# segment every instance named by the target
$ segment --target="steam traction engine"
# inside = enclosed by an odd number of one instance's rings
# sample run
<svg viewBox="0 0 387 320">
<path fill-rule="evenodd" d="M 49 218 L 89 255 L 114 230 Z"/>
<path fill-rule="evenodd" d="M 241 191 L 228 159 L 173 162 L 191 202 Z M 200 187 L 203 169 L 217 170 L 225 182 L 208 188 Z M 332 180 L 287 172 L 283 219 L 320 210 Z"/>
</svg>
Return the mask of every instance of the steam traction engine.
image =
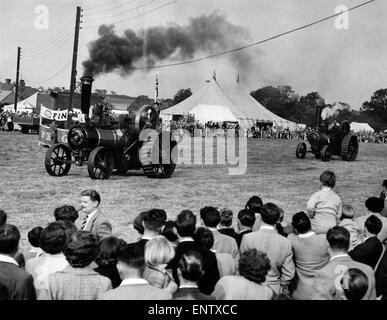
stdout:
<svg viewBox="0 0 387 320">
<path fill-rule="evenodd" d="M 160 132 L 156 131 L 159 116 L 156 109 L 146 104 L 139 110 L 132 122 L 124 128 L 110 130 L 98 128 L 88 121 L 72 126 L 67 134 L 67 144 L 58 143 L 51 146 L 46 153 L 45 160 L 46 171 L 53 176 L 66 176 L 73 164 L 80 166 L 87 164 L 89 176 L 93 179 L 109 179 L 114 170 L 119 174 L 123 174 L 130 169 L 142 169 L 145 175 L 152 178 L 170 178 L 175 170 L 177 154 L 173 152 L 176 142 L 171 140 L 170 132 Z M 81 109 L 86 118 L 89 113 L 92 77 L 82 77 Z"/>
<path fill-rule="evenodd" d="M 349 122 L 344 120 L 340 125 L 335 123 L 327 124 L 321 124 L 321 116 L 322 108 L 317 106 L 316 115 L 316 128 L 308 134 L 307 139 L 311 147 L 311 151 L 307 150 L 306 143 L 302 142 L 298 144 L 296 151 L 297 158 L 305 158 L 307 152 L 310 152 L 314 154 L 317 159 L 321 158 L 322 161 L 329 161 L 332 155 L 340 156 L 344 161 L 354 161 L 357 157 L 359 146 L 358 140 L 356 136 L 352 134 Z"/>
</svg>

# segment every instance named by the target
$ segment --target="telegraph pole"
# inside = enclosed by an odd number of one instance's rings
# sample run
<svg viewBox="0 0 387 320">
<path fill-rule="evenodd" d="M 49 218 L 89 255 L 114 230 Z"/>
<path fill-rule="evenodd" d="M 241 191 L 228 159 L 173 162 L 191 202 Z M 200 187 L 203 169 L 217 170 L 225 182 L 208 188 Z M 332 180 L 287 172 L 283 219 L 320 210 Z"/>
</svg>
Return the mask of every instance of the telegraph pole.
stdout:
<svg viewBox="0 0 387 320">
<path fill-rule="evenodd" d="M 75 32 L 74 36 L 73 53 L 72 63 L 71 76 L 70 89 L 69 98 L 68 113 L 67 124 L 67 128 L 69 128 L 71 124 L 71 120 L 70 111 L 72 111 L 73 107 L 72 108 L 72 103 L 74 92 L 76 82 L 76 78 L 77 70 L 76 72 L 77 60 L 78 47 L 79 35 L 80 25 L 81 11 L 81 7 L 77 5 L 76 12 L 76 17 Z"/>
<path fill-rule="evenodd" d="M 15 112 L 17 111 L 18 93 L 19 76 L 20 64 L 20 59 L 21 49 L 22 48 L 18 47 L 17 54 L 17 63 L 16 80 L 15 97 L 14 104 L 14 108 Z"/>
</svg>

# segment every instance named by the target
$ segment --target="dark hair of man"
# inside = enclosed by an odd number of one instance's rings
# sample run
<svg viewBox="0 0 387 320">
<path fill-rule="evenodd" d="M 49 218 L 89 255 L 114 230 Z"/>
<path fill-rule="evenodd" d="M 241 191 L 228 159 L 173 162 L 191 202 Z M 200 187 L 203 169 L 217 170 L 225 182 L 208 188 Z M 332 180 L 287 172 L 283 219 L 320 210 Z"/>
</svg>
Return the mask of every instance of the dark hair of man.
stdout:
<svg viewBox="0 0 387 320">
<path fill-rule="evenodd" d="M 348 289 L 344 289 L 344 293 L 347 299 L 350 300 L 361 300 L 364 296 L 366 293 L 368 289 L 368 279 L 365 273 L 359 269 L 355 268 L 352 268 L 348 270 L 349 279 L 348 282 Z"/>
<path fill-rule="evenodd" d="M 96 260 L 95 260 L 99 267 L 107 266 L 112 265 L 112 266 L 116 265 L 118 257 L 120 250 L 123 250 L 126 246 L 127 245 L 125 241 L 121 239 L 112 236 L 102 239 L 99 243 L 99 251 Z"/>
<path fill-rule="evenodd" d="M 222 208 L 224 209 L 219 210 L 221 219 L 220 222 L 221 225 L 226 227 L 230 227 L 232 223 L 233 218 L 233 214 L 232 210 L 226 208 Z"/>
<path fill-rule="evenodd" d="M 255 213 L 259 213 L 259 207 L 260 209 L 263 205 L 262 199 L 260 197 L 256 196 L 252 196 L 248 201 L 245 206 L 245 209 L 249 209 L 251 210 Z"/>
<path fill-rule="evenodd" d="M 123 249 L 119 251 L 117 260 L 132 268 L 137 269 L 142 273 L 142 269 L 143 270 L 145 265 L 144 258 L 144 250 L 142 246 L 137 243 L 131 243 L 126 245 Z"/>
<path fill-rule="evenodd" d="M 370 197 L 365 201 L 365 205 L 368 210 L 374 213 L 381 213 L 384 208 L 384 202 L 382 199 L 375 197 Z"/>
<path fill-rule="evenodd" d="M 160 233 L 163 225 L 166 222 L 167 216 L 165 211 L 161 209 L 150 209 L 144 216 L 144 222 L 145 228 L 151 231 Z"/>
<path fill-rule="evenodd" d="M 198 282 L 202 276 L 203 272 L 203 258 L 199 251 L 194 250 L 190 250 L 182 255 L 178 262 L 178 269 L 179 269 L 181 273 L 183 278 L 189 281 L 196 282 Z"/>
<path fill-rule="evenodd" d="M 178 239 L 177 235 L 173 232 L 174 228 L 176 228 L 176 222 L 171 220 L 169 220 L 165 222 L 164 227 L 162 230 L 161 235 L 163 235 L 168 241 L 173 243 L 177 241 Z"/>
<path fill-rule="evenodd" d="M 97 237 L 94 233 L 87 231 L 76 231 L 72 236 L 68 242 L 64 250 L 64 254 L 67 260 L 72 267 L 77 268 L 83 268 L 89 265 L 97 257 L 98 251 L 98 241 Z"/>
<path fill-rule="evenodd" d="M 74 223 L 79 216 L 78 212 L 77 212 L 73 206 L 69 205 L 65 205 L 55 208 L 54 212 L 54 216 L 56 221 L 61 220 L 69 220 Z"/>
<path fill-rule="evenodd" d="M 369 216 L 365 222 L 365 227 L 371 234 L 378 235 L 382 228 L 382 222 L 379 218 L 374 215 Z"/>
<path fill-rule="evenodd" d="M 7 215 L 5 211 L 1 209 L 0 210 L 0 226 L 6 224 L 7 220 Z"/>
<path fill-rule="evenodd" d="M 328 171 L 324 171 L 320 176 L 320 181 L 323 186 L 326 186 L 331 188 L 335 187 L 336 181 L 336 177 L 334 172 L 327 170 Z"/>
<path fill-rule="evenodd" d="M 292 225 L 299 235 L 300 234 L 304 234 L 311 230 L 311 224 L 310 220 L 308 216 L 305 212 L 301 211 L 302 212 L 298 212 L 292 216 Z"/>
<path fill-rule="evenodd" d="M 387 188 L 387 179 L 385 179 L 382 184 L 383 187 Z"/>
<path fill-rule="evenodd" d="M 28 233 L 28 240 L 31 245 L 36 248 L 40 246 L 40 238 L 43 228 L 39 226 L 32 228 Z"/>
<path fill-rule="evenodd" d="M 239 274 L 247 279 L 256 283 L 260 284 L 264 282 L 267 274 L 271 267 L 270 261 L 265 252 L 258 251 L 255 249 L 250 249 L 243 252 L 240 257 L 239 264 Z"/>
<path fill-rule="evenodd" d="M 338 250 L 348 251 L 349 246 L 350 242 L 350 234 L 348 230 L 343 227 L 339 226 L 336 226 L 328 230 L 326 237 L 328 242 L 331 249 Z"/>
<path fill-rule="evenodd" d="M 270 225 L 275 225 L 278 221 L 280 217 L 281 212 L 279 207 L 272 203 L 266 203 L 259 211 L 260 214 L 263 222 Z"/>
<path fill-rule="evenodd" d="M 248 209 L 242 209 L 238 214 L 238 219 L 242 225 L 242 226 L 249 227 L 253 227 L 254 224 L 256 220 L 255 214 L 252 210 Z"/>
<path fill-rule="evenodd" d="M 81 192 L 81 196 L 86 196 L 90 197 L 90 200 L 93 201 L 97 201 L 99 205 L 101 201 L 101 199 L 100 194 L 95 190 L 85 190 Z"/>
<path fill-rule="evenodd" d="M 196 217 L 191 210 L 183 210 L 177 215 L 176 222 L 176 229 L 178 233 L 181 237 L 193 237 L 196 229 Z"/>
<path fill-rule="evenodd" d="M 213 247 L 214 241 L 214 237 L 212 232 L 207 228 L 203 227 L 202 227 L 197 228 L 197 229 L 193 238 L 194 238 L 195 242 L 204 248 L 209 250 Z"/>
<path fill-rule="evenodd" d="M 133 222 L 133 226 L 135 230 L 141 234 L 144 234 L 144 228 L 143 224 L 144 218 L 147 213 L 147 211 L 143 211 L 145 212 L 142 212 L 136 216 Z"/>
<path fill-rule="evenodd" d="M 206 227 L 213 228 L 217 227 L 221 219 L 219 211 L 214 207 L 210 206 L 207 206 L 200 209 L 200 216 L 204 223 Z"/>
<path fill-rule="evenodd" d="M 20 239 L 20 233 L 16 226 L 8 224 L 3 224 L 5 225 L 0 226 L 0 253 L 3 254 L 13 254 L 17 252 Z"/>
<path fill-rule="evenodd" d="M 59 220 L 55 222 L 57 223 L 64 229 L 66 236 L 68 242 L 72 236 L 77 230 L 77 228 L 74 223 L 69 220 Z"/>
<path fill-rule="evenodd" d="M 41 249 L 50 254 L 57 254 L 63 251 L 66 244 L 67 239 L 65 231 L 61 224 L 57 222 L 54 222 L 49 224 L 46 228 L 43 229 L 41 234 L 40 239 L 39 245 Z"/>
</svg>

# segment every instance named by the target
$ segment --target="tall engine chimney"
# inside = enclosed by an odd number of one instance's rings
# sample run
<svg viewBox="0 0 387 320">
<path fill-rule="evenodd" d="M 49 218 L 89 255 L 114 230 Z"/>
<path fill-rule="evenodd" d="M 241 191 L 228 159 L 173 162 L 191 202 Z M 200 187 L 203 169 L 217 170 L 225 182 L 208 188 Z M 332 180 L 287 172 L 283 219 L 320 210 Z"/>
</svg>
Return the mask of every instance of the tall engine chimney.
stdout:
<svg viewBox="0 0 387 320">
<path fill-rule="evenodd" d="M 90 76 L 84 76 L 80 78 L 82 84 L 81 93 L 81 112 L 86 115 L 85 117 L 87 118 L 89 114 L 90 104 L 92 86 L 92 82 L 95 80 Z"/>
</svg>

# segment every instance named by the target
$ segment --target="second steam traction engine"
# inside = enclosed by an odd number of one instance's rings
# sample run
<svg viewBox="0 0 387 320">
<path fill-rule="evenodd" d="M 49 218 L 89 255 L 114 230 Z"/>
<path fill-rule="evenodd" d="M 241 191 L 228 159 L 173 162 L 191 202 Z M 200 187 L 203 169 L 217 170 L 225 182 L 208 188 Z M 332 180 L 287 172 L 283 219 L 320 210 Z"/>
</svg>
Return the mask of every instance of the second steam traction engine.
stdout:
<svg viewBox="0 0 387 320">
<path fill-rule="evenodd" d="M 171 133 L 156 131 L 159 118 L 156 110 L 153 106 L 145 105 L 136 114 L 131 123 L 120 129 L 104 129 L 96 127 L 88 121 L 74 125 L 70 129 L 67 136 L 67 144 L 58 143 L 51 146 L 46 153 L 45 160 L 45 166 L 48 173 L 53 176 L 65 176 L 69 171 L 73 163 L 79 166 L 87 164 L 89 176 L 93 179 L 108 179 L 114 171 L 119 174 L 123 174 L 130 169 L 142 169 L 146 176 L 154 178 L 168 178 L 172 176 L 176 166 L 177 154 L 175 148 L 176 142 L 171 140 Z M 85 115 L 89 114 L 92 77 L 82 77 L 81 111 Z"/>
</svg>

